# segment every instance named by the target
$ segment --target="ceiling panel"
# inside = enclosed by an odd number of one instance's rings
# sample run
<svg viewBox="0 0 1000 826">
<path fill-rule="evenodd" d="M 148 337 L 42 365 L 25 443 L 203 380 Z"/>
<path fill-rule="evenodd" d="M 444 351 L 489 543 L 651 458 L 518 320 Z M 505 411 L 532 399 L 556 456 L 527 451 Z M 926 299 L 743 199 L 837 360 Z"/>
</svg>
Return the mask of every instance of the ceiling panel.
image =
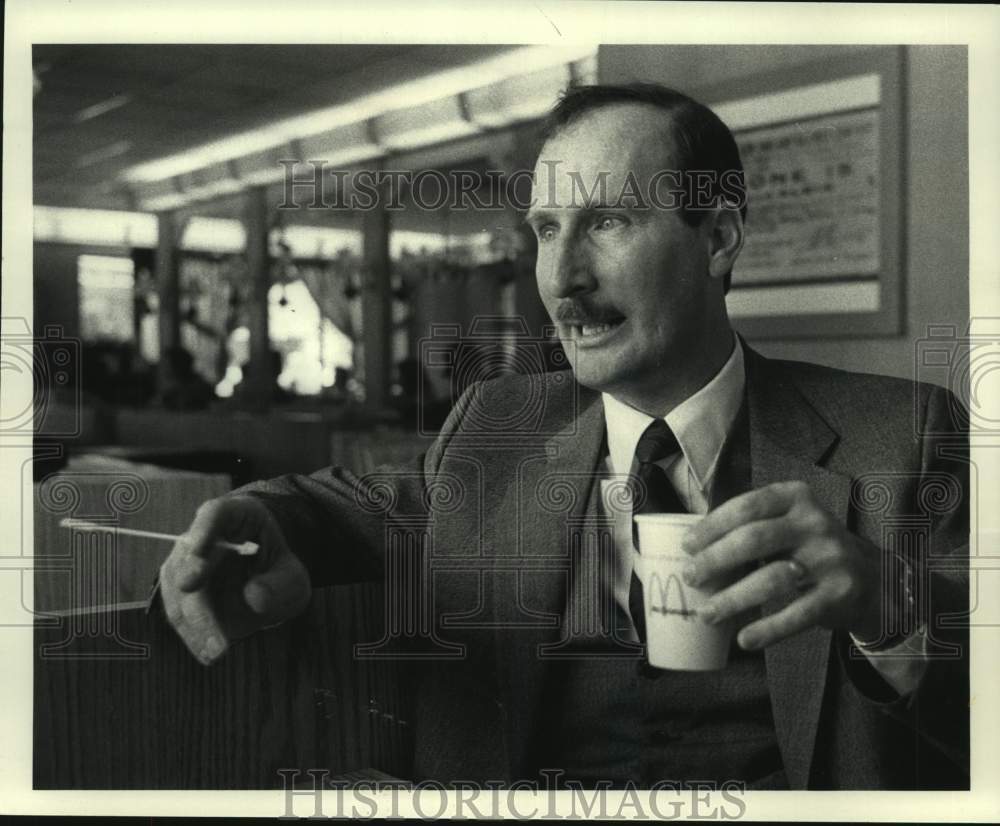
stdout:
<svg viewBox="0 0 1000 826">
<path fill-rule="evenodd" d="M 99 206 L 100 191 L 114 192 L 119 175 L 128 167 L 204 144 L 281 119 L 342 102 L 399 82 L 465 63 L 510 48 L 503 46 L 417 44 L 289 45 L 70 45 L 35 45 L 32 60 L 41 86 L 34 99 L 34 159 L 36 203 L 73 206 Z M 105 102 L 117 95 L 129 95 L 128 103 L 82 122 L 75 117 L 82 110 Z M 81 169 L 81 159 L 117 147 L 123 141 L 131 142 L 128 151 L 109 159 L 93 160 Z"/>
</svg>

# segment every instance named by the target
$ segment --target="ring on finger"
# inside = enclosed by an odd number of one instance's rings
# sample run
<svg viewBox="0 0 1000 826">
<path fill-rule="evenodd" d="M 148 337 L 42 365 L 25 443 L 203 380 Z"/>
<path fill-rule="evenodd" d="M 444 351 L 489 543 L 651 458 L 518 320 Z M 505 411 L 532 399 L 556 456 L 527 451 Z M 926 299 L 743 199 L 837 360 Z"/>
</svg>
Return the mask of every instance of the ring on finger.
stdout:
<svg viewBox="0 0 1000 826">
<path fill-rule="evenodd" d="M 788 571 L 796 587 L 800 589 L 807 587 L 810 583 L 810 576 L 808 571 L 804 565 L 797 559 L 788 557 L 785 561 Z"/>
</svg>

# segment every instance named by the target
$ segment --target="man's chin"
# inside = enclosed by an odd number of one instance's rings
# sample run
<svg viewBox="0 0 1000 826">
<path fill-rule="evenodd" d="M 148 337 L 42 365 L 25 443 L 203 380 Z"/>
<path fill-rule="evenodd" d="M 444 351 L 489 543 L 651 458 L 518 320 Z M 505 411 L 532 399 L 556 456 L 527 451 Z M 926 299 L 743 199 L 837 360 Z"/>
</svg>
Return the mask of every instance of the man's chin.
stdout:
<svg viewBox="0 0 1000 826">
<path fill-rule="evenodd" d="M 612 393 L 628 383 L 628 376 L 624 371 L 611 369 L 610 365 L 599 365 L 586 358 L 581 358 L 569 358 L 575 379 L 580 385 L 599 392 Z"/>
</svg>

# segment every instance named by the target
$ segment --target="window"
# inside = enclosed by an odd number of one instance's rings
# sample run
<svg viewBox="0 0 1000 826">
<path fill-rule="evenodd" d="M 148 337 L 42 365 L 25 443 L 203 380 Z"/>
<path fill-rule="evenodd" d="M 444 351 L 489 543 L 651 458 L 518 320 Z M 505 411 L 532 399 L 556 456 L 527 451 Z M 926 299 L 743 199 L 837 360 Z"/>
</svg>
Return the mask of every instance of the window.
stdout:
<svg viewBox="0 0 1000 826">
<path fill-rule="evenodd" d="M 131 258 L 94 255 L 88 255 L 78 257 L 78 279 L 81 336 L 84 341 L 90 343 L 104 342 L 127 343 L 135 341 L 134 266 Z"/>
<path fill-rule="evenodd" d="M 333 324 L 330 319 L 321 317 L 320 308 L 302 279 L 285 283 L 275 284 L 270 288 L 268 299 L 269 335 L 272 349 L 281 354 L 281 369 L 276 381 L 284 390 L 299 395 L 317 395 L 326 387 L 334 386 L 336 368 L 351 368 L 353 363 L 353 344 L 350 338 Z"/>
</svg>

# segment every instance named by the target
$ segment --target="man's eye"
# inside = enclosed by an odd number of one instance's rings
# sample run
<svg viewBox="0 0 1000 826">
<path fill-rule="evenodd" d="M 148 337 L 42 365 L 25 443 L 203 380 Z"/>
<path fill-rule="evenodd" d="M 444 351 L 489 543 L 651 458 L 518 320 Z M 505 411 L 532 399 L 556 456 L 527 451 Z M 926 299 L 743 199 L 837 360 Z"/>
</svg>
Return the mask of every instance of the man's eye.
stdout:
<svg viewBox="0 0 1000 826">
<path fill-rule="evenodd" d="M 595 222 L 595 227 L 597 230 L 604 231 L 615 229 L 623 225 L 625 221 L 621 218 L 616 216 L 602 216 Z"/>
<path fill-rule="evenodd" d="M 540 227 L 537 231 L 537 237 L 540 242 L 545 242 L 550 241 L 554 238 L 556 233 L 554 227 L 547 225 Z"/>
</svg>

